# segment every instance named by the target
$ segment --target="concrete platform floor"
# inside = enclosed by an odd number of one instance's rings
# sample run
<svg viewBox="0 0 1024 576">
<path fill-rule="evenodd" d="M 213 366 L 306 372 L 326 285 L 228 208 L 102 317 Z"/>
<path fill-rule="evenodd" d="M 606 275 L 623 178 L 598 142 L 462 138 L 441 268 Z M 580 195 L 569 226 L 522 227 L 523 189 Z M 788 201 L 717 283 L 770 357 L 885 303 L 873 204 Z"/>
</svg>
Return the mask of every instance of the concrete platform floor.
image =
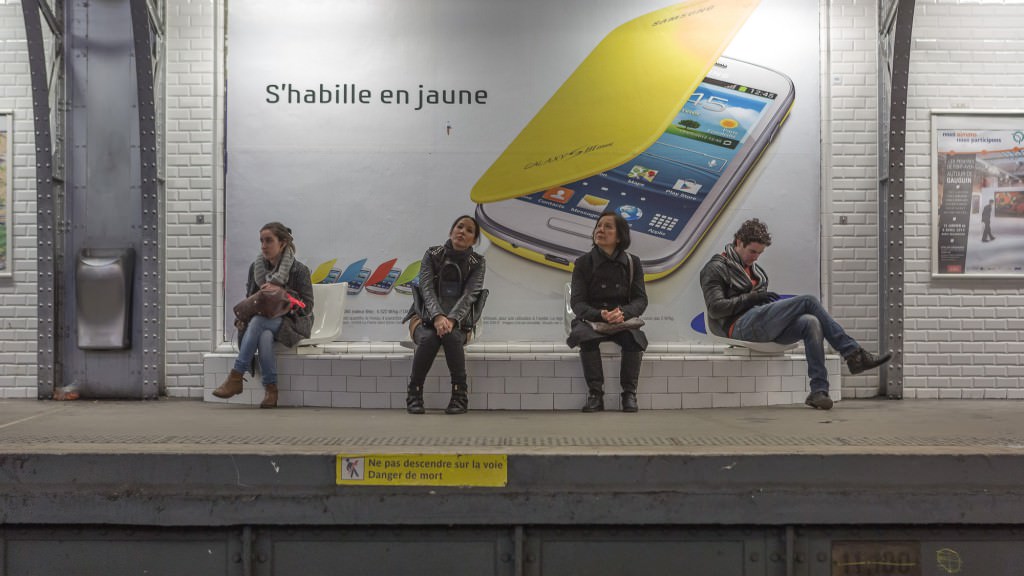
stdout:
<svg viewBox="0 0 1024 576">
<path fill-rule="evenodd" d="M 876 400 L 844 400 L 828 413 L 801 406 L 586 414 L 578 412 L 472 412 L 452 417 L 436 412 L 416 417 L 399 410 L 293 408 L 272 410 L 181 400 L 141 402 L 0 400 L 0 525 L 43 526 L 90 525 L 177 526 L 592 526 L 944 525 L 1019 526 L 1024 515 L 1024 446 L 1023 403 L 1018 401 Z M 395 454 L 506 455 L 508 476 L 502 486 L 342 485 L 337 482 L 339 458 Z"/>
<path fill-rule="evenodd" d="M 469 453 L 590 455 L 833 454 L 991 454 L 1024 455 L 1024 401 L 885 400 L 844 400 L 828 413 L 800 406 L 663 411 L 642 411 L 636 414 L 560 412 L 492 411 L 450 416 L 436 411 L 417 417 L 398 410 L 314 408 L 279 408 L 274 410 L 173 399 L 154 401 L 48 401 L 0 399 L 0 455 L 31 454 L 110 454 L 127 453 L 328 455 L 338 453 Z"/>
</svg>

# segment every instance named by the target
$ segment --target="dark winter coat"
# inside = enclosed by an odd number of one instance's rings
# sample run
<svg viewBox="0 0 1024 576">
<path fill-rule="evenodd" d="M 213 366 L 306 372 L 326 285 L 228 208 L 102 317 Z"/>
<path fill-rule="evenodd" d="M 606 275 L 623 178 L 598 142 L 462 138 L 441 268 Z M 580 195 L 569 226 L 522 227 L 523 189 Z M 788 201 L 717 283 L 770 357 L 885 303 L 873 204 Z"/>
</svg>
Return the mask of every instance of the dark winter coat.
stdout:
<svg viewBox="0 0 1024 576">
<path fill-rule="evenodd" d="M 643 315 L 648 303 L 644 280 L 644 274 L 639 257 L 617 250 L 611 257 L 595 245 L 592 250 L 576 259 L 572 273 L 570 305 L 575 316 L 567 343 L 572 348 L 583 342 L 607 337 L 594 331 L 587 322 L 591 321 L 602 322 L 601 311 L 621 308 L 625 320 Z M 645 350 L 648 344 L 646 336 L 641 329 L 628 330 L 640 348 Z M 629 276 L 630 267 L 628 257 L 633 260 L 633 276 Z"/>
<path fill-rule="evenodd" d="M 295 346 L 303 339 L 310 337 L 313 324 L 313 312 L 314 300 L 310 269 L 296 259 L 292 265 L 285 287 L 287 291 L 307 305 L 304 309 L 295 309 L 284 316 L 281 328 L 278 332 L 275 340 L 290 348 Z M 250 265 L 246 286 L 246 297 L 250 296 L 259 290 L 254 278 L 255 263 Z M 238 335 L 240 342 L 243 333 Z"/>
</svg>

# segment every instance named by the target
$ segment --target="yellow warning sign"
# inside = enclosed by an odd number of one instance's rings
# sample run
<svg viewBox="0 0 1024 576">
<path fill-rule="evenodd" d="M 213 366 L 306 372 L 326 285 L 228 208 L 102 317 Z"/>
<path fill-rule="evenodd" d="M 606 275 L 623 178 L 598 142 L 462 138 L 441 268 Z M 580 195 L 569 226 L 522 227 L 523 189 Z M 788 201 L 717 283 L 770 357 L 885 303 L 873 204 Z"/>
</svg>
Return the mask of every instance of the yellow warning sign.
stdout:
<svg viewBox="0 0 1024 576">
<path fill-rule="evenodd" d="M 336 463 L 336 485 L 391 486 L 460 486 L 503 487 L 507 485 L 508 472 L 507 455 L 425 454 L 339 454 Z"/>
</svg>

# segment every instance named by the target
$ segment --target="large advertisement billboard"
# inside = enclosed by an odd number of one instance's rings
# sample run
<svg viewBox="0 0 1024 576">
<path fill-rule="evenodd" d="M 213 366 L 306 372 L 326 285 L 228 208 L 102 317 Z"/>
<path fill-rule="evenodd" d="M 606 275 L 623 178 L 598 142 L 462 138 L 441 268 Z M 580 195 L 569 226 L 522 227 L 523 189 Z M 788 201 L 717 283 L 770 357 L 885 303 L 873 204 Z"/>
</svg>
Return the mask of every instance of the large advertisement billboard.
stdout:
<svg viewBox="0 0 1024 576">
<path fill-rule="evenodd" d="M 252 0 L 229 5 L 227 53 L 226 296 L 228 304 L 241 299 L 247 267 L 258 253 L 258 227 L 275 219 L 293 228 L 300 259 L 314 270 L 314 281 L 353 283 L 346 305 L 345 340 L 400 340 L 405 334 L 400 322 L 410 303 L 407 288 L 426 247 L 443 243 L 457 215 L 475 214 L 485 233 L 477 250 L 487 258 L 485 341 L 564 341 L 563 292 L 573 258 L 591 247 L 590 230 L 602 210 L 615 210 L 630 222 L 634 252 L 644 262 L 650 305 L 645 318 L 651 340 L 698 341 L 691 323 L 704 309 L 697 276 L 705 260 L 722 249 L 742 221 L 755 216 L 767 222 L 776 238 L 763 260 L 777 292 L 819 293 L 820 147 L 818 4 L 815 0 L 705 0 L 677 3 L 661 1 L 503 0 L 298 0 L 286 3 Z"/>
</svg>

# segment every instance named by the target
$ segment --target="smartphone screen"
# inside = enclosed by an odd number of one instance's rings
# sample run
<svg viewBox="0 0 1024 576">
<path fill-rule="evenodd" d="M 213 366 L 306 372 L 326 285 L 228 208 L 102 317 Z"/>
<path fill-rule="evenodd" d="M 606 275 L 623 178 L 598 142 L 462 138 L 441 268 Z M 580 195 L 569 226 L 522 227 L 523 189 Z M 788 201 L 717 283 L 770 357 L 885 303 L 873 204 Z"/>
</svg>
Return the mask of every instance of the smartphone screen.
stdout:
<svg viewBox="0 0 1024 576">
<path fill-rule="evenodd" d="M 392 268 L 385 278 L 373 284 L 368 284 L 366 287 L 367 292 L 369 292 L 380 295 L 385 295 L 389 293 L 394 286 L 395 282 L 401 273 L 401 269 L 397 268 Z"/>
<path fill-rule="evenodd" d="M 745 86 L 730 85 L 708 77 L 700 86 L 659 139 L 634 160 L 593 177 L 517 199 L 594 220 L 607 209 L 617 212 L 630 223 L 631 231 L 674 240 L 706 198 L 762 116 L 768 104 L 779 95 Z"/>
<path fill-rule="evenodd" d="M 362 289 L 365 281 L 371 273 L 370 268 L 362 268 L 355 278 L 348 280 L 348 284 L 347 293 L 351 295 L 358 294 Z"/>
<path fill-rule="evenodd" d="M 629 249 L 643 260 L 648 279 L 656 278 L 678 267 L 703 235 L 770 140 L 787 113 L 793 98 L 792 84 L 784 75 L 761 67 L 723 58 L 718 65 L 729 71 L 714 69 L 701 83 L 656 141 L 634 159 L 594 176 L 510 200 L 477 206 L 483 229 L 499 240 L 540 253 L 548 264 L 567 266 L 575 257 L 590 249 L 593 224 L 603 211 L 616 211 L 630 224 L 634 246 Z"/>
</svg>

